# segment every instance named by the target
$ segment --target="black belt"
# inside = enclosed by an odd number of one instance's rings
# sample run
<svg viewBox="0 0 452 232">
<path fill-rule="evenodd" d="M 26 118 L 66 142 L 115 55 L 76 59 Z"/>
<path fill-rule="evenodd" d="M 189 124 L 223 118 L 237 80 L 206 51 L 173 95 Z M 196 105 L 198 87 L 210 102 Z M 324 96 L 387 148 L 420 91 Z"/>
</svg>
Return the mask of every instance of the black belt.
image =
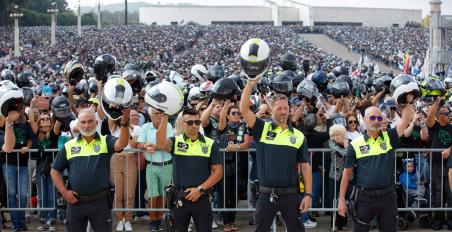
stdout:
<svg viewBox="0 0 452 232">
<path fill-rule="evenodd" d="M 260 193 L 269 194 L 274 193 L 272 194 L 279 195 L 285 195 L 301 193 L 299 187 L 294 186 L 296 187 L 278 188 L 272 188 L 263 186 L 259 186 L 259 191 Z"/>
<path fill-rule="evenodd" d="M 392 192 L 395 192 L 395 188 L 393 184 L 392 184 L 387 187 L 381 189 L 377 189 L 373 190 L 360 188 L 361 187 L 356 187 L 359 193 L 357 194 L 360 195 L 371 197 L 377 197 L 385 195 Z"/>
<path fill-rule="evenodd" d="M 99 200 L 105 198 L 107 198 L 108 192 L 107 194 L 107 190 L 103 190 L 97 193 L 85 195 L 80 194 L 76 195 L 76 198 L 81 202 L 91 202 Z"/>
<path fill-rule="evenodd" d="M 172 164 L 172 160 L 168 160 L 170 161 L 160 162 L 155 162 L 147 161 L 147 164 L 150 164 L 156 166 L 163 166 L 167 165 Z"/>
</svg>

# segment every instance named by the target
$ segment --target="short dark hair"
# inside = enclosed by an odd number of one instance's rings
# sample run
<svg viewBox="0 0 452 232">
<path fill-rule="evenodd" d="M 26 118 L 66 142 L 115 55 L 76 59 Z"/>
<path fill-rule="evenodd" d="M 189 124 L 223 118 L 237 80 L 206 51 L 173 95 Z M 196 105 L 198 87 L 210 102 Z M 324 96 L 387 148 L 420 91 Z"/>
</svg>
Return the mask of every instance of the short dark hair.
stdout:
<svg viewBox="0 0 452 232">
<path fill-rule="evenodd" d="M 227 112 L 228 116 L 230 114 L 232 109 L 236 109 L 239 110 L 239 107 L 235 105 L 234 105 L 230 107 L 229 107 Z"/>
<path fill-rule="evenodd" d="M 182 116 L 187 115 L 191 115 L 195 116 L 199 115 L 197 110 L 193 108 L 187 108 L 183 110 L 182 115 Z"/>
</svg>

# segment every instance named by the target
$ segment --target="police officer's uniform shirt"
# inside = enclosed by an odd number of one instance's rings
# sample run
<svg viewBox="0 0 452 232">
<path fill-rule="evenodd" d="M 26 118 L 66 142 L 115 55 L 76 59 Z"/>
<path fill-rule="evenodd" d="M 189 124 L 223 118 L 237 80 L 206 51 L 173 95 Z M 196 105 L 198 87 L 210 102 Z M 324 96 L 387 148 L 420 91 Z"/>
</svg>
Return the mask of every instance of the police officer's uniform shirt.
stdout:
<svg viewBox="0 0 452 232">
<path fill-rule="evenodd" d="M 53 169 L 62 172 L 66 169 L 68 169 L 69 177 L 69 183 L 73 191 L 85 195 L 97 193 L 108 188 L 110 184 L 110 176 L 109 172 L 110 166 L 110 161 L 112 156 L 115 152 L 114 145 L 117 139 L 113 136 L 101 136 L 96 133 L 95 138 L 88 144 L 80 135 L 77 137 L 65 143 L 65 145 L 58 154 L 53 164 Z"/>
<path fill-rule="evenodd" d="M 365 132 L 363 135 L 356 138 L 352 141 L 348 147 L 348 149 L 344 167 L 349 168 L 353 167 L 355 170 L 356 176 L 355 174 L 356 185 L 365 189 L 381 189 L 387 187 L 394 182 L 395 165 L 394 160 L 394 150 L 399 147 L 399 139 L 396 127 L 385 132 L 381 132 L 377 139 L 370 138 Z"/>
<path fill-rule="evenodd" d="M 252 130 L 252 134 L 256 142 L 257 153 L 256 157 L 258 173 L 258 180 L 260 185 L 267 187 L 283 188 L 286 187 L 293 187 L 298 185 L 298 178 L 297 163 L 301 163 L 308 162 L 308 147 L 305 136 L 298 130 L 290 125 L 287 129 L 283 131 L 273 122 L 266 122 L 256 117 L 256 121 Z"/>
<path fill-rule="evenodd" d="M 176 137 L 171 137 L 173 144 L 171 152 L 173 156 L 173 181 L 176 187 L 181 188 L 197 187 L 207 180 L 211 173 L 211 165 L 215 165 L 222 164 L 222 158 L 217 143 L 213 140 L 200 134 L 197 140 L 193 141 L 184 134 Z"/>
</svg>

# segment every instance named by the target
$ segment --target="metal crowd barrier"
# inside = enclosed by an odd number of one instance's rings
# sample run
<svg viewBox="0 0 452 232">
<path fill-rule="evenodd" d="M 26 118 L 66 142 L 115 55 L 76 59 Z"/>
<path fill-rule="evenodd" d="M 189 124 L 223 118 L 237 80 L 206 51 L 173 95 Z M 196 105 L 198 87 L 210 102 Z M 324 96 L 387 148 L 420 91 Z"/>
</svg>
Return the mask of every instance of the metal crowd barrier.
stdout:
<svg viewBox="0 0 452 232">
<path fill-rule="evenodd" d="M 398 169 L 403 158 L 412 158 L 416 161 L 417 190 L 411 193 L 417 194 L 415 201 L 418 206 L 408 205 L 410 197 L 408 191 L 403 192 L 405 205 L 399 198 L 399 211 L 452 211 L 452 202 L 445 206 L 445 202 L 448 196 L 452 200 L 452 195 L 448 183 L 447 171 L 445 165 L 446 160 L 442 158 L 440 166 L 432 164 L 432 152 L 440 152 L 444 149 L 397 149 L 395 153 L 395 167 L 394 180 L 399 190 L 404 188 L 400 185 Z M 226 195 L 225 191 L 229 188 L 223 180 L 219 183 L 222 187 L 217 187 L 213 198 L 213 212 L 253 212 L 256 208 L 251 204 L 254 194 L 250 188 L 250 183 L 255 180 L 250 180 L 250 170 L 255 149 L 249 149 L 233 154 L 236 158 L 234 175 L 235 181 L 235 207 L 226 207 L 226 202 L 220 199 Z M 41 207 L 39 190 L 44 186 L 36 186 L 33 175 L 35 167 L 35 161 L 31 159 L 33 151 L 38 153 L 38 149 L 30 149 L 24 154 L 19 155 L 29 155 L 26 190 L 26 207 L 20 207 L 24 199 L 18 196 L 24 186 L 19 183 L 21 179 L 25 179 L 18 169 L 13 179 L 9 176 L 14 173 L 8 172 L 8 168 L 15 168 L 7 163 L 1 164 L 4 177 L 3 181 L 6 186 L 10 185 L 9 181 L 14 180 L 17 188 L 14 196 L 5 189 L 6 199 L 6 205 L 0 210 L 5 211 L 49 211 L 56 210 L 58 198 L 53 203 L 53 207 Z M 329 212 L 338 211 L 335 203 L 339 189 L 329 189 L 329 169 L 331 162 L 330 149 L 309 149 L 311 162 L 320 168 L 313 173 L 313 199 L 310 211 Z M 143 184 L 143 172 L 140 176 L 140 161 L 139 156 L 129 161 L 129 157 L 144 151 L 134 149 L 125 149 L 124 152 L 128 154 L 122 162 L 112 159 L 110 173 L 114 173 L 120 165 L 128 166 L 129 162 L 136 162 L 136 178 L 136 185 L 130 184 L 125 180 L 125 193 L 133 192 L 135 196 L 133 207 L 127 207 L 129 202 L 125 201 L 121 208 L 115 204 L 113 211 L 151 212 L 168 211 L 166 207 L 161 208 L 149 203 L 143 208 L 142 204 L 147 197 L 142 198 L 141 194 L 143 190 L 147 190 L 146 183 Z M 431 184 L 433 167 L 437 173 L 437 168 L 441 169 L 440 181 L 441 186 L 439 206 L 432 204 L 432 191 Z M 38 199 L 38 208 L 30 206 L 30 198 L 35 195 Z M 10 197 L 15 197 L 19 207 L 11 207 L 10 202 Z M 53 157 L 57 156 L 58 149 L 47 149 L 46 152 L 52 152 Z M 222 149 L 223 159 L 227 153 Z M 115 178 L 111 178 L 112 182 L 119 181 Z M 53 192 L 55 196 L 57 192 L 53 186 Z M 146 170 L 155 166 L 146 166 Z M 39 191 L 33 191 L 35 185 Z M 128 194 L 125 194 L 123 199 L 127 199 Z M 227 170 L 224 164 L 223 173 Z M 124 179 L 128 180 L 128 173 Z M 40 178 L 38 173 L 35 178 Z M 20 152 L 19 149 L 12 152 Z M 421 205 L 422 201 L 427 204 Z M 128 171 L 126 167 L 125 174 Z"/>
</svg>

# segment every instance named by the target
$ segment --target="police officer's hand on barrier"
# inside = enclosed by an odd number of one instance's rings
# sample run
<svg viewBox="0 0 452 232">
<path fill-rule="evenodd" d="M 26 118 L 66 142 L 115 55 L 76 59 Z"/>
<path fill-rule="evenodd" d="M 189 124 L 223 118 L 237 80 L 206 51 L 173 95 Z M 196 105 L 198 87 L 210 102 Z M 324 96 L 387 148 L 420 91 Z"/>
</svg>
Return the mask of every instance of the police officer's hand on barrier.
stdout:
<svg viewBox="0 0 452 232">
<path fill-rule="evenodd" d="M 184 191 L 189 194 L 184 198 L 187 200 L 194 202 L 198 201 L 199 198 L 202 194 L 198 188 L 188 188 L 188 189 Z"/>
<path fill-rule="evenodd" d="M 305 196 L 302 200 L 302 201 L 299 208 L 302 213 L 306 213 L 311 206 L 311 200 L 312 196 Z"/>
<path fill-rule="evenodd" d="M 346 203 L 345 199 L 343 200 L 339 200 L 338 207 L 338 211 L 339 215 L 343 216 L 344 218 L 346 215 Z"/>
<path fill-rule="evenodd" d="M 64 199 L 69 203 L 71 204 L 75 204 L 79 201 L 78 200 L 76 197 L 77 193 L 73 191 L 69 190 L 64 191 L 62 194 L 61 194 Z"/>
</svg>

